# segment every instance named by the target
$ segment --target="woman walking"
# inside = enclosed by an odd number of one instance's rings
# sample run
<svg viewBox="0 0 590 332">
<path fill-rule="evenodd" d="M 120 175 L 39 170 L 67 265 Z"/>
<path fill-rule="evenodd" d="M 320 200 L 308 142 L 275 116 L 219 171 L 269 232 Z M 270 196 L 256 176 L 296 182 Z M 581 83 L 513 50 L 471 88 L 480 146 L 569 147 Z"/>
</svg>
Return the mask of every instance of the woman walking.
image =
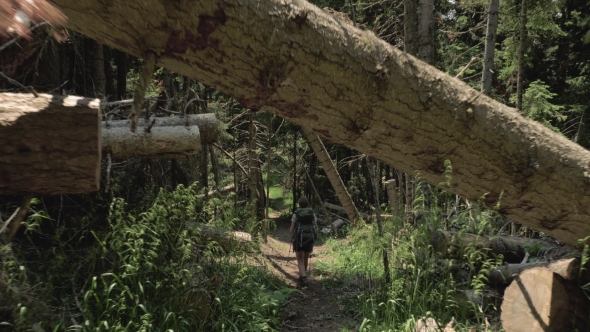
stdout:
<svg viewBox="0 0 590 332">
<path fill-rule="evenodd" d="M 299 286 L 308 286 L 307 276 L 306 274 L 310 256 L 313 250 L 313 246 L 317 235 L 317 219 L 312 208 L 310 208 L 308 199 L 303 195 L 298 201 L 299 207 L 292 216 L 290 231 L 293 241 L 293 248 L 296 255 L 299 273 Z"/>
</svg>

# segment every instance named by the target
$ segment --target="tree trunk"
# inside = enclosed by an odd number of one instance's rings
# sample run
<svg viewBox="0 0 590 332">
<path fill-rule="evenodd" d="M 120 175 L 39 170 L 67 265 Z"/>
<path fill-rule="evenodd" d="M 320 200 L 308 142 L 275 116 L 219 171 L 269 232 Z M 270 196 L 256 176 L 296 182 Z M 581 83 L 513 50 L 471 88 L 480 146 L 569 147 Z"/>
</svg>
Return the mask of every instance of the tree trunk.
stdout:
<svg viewBox="0 0 590 332">
<path fill-rule="evenodd" d="M 524 91 L 524 59 L 526 48 L 527 31 L 526 29 L 527 11 L 527 7 L 526 0 L 521 0 L 520 27 L 520 38 L 519 42 L 518 63 L 517 86 L 517 99 L 516 108 L 522 112 L 522 103 Z"/>
<path fill-rule="evenodd" d="M 251 216 L 257 216 L 259 200 L 259 195 L 261 194 L 258 190 L 258 167 L 256 151 L 256 127 L 254 124 L 254 113 L 250 111 L 249 118 L 249 122 L 248 131 L 249 135 L 248 140 L 248 181 L 250 194 L 249 197 L 249 201 L 252 205 Z"/>
<path fill-rule="evenodd" d="M 580 273 L 580 258 L 568 258 L 550 262 L 549 261 L 519 264 L 507 264 L 490 269 L 487 278 L 487 284 L 495 286 L 505 286 L 509 284 L 524 271 L 534 268 L 541 267 L 545 267 L 563 277 L 564 279 L 572 281 L 578 281 L 579 277 L 581 277 L 579 284 L 585 284 L 590 280 L 588 277 L 588 272 Z"/>
<path fill-rule="evenodd" d="M 431 233 L 431 243 L 435 251 L 442 253 L 450 257 L 461 257 L 464 249 L 471 245 L 478 249 L 490 249 L 494 254 L 503 254 L 505 262 L 512 263 L 520 263 L 525 256 L 526 252 L 532 248 L 543 249 L 547 249 L 555 247 L 555 246 L 543 240 L 531 239 L 507 236 L 480 236 L 473 234 L 463 232 L 459 233 L 452 233 L 448 231 L 438 230 Z"/>
<path fill-rule="evenodd" d="M 429 64 L 434 65 L 435 55 L 435 34 L 434 11 L 434 0 L 419 0 L 419 22 L 418 26 L 419 40 L 419 46 L 417 54 L 411 53 L 411 54 L 416 56 L 421 60 Z"/>
<path fill-rule="evenodd" d="M 578 245 L 577 240 L 590 234 L 590 152 L 538 123 L 524 117 L 515 110 L 481 94 L 458 79 L 450 77 L 379 39 L 372 32 L 359 30 L 344 22 L 339 22 L 320 9 L 304 1 L 253 0 L 217 2 L 212 0 L 190 1 L 179 3 L 162 0 L 140 2 L 119 0 L 105 2 L 86 0 L 53 0 L 67 16 L 69 27 L 101 42 L 140 57 L 155 51 L 158 65 L 194 78 L 233 96 L 245 106 L 277 114 L 298 125 L 308 127 L 333 143 L 348 146 L 407 172 L 420 171 L 423 180 L 436 185 L 442 181 L 445 160 L 451 161 L 453 168 L 452 192 L 474 200 L 480 199 L 489 207 L 497 206 L 506 216 L 571 245 Z"/>
<path fill-rule="evenodd" d="M 370 176 L 370 180 L 373 185 L 374 196 L 375 200 L 375 204 L 376 220 L 378 227 L 379 237 L 383 237 L 384 233 L 383 226 L 381 218 L 380 210 L 379 195 L 379 188 L 377 184 L 377 179 L 375 173 L 375 163 L 373 160 L 367 159 L 367 163 L 369 170 Z M 382 259 L 384 271 L 386 287 L 389 287 L 391 283 L 391 272 L 389 266 L 389 261 L 387 249 L 386 247 L 382 247 Z"/>
<path fill-rule="evenodd" d="M 114 99 L 116 92 L 114 84 L 114 79 L 113 70 L 111 64 L 113 50 L 108 47 L 103 47 L 104 63 L 105 88 L 105 100 L 110 101 Z"/>
<path fill-rule="evenodd" d="M 209 175 L 208 162 L 208 148 L 203 148 L 199 156 L 199 167 L 200 175 L 199 173 L 200 179 L 199 183 L 202 189 L 203 187 L 207 198 L 207 194 L 209 190 L 209 183 L 208 179 Z"/>
<path fill-rule="evenodd" d="M 41 94 L 37 97 L 31 94 L 0 93 L 0 195 L 31 194 L 49 195 L 73 193 L 87 193 L 99 190 L 101 150 L 100 100 L 78 97 Z"/>
<path fill-rule="evenodd" d="M 144 118 L 140 118 L 138 122 L 138 127 L 142 128 L 146 128 L 155 120 L 153 127 L 178 126 L 198 126 L 202 144 L 209 144 L 217 142 L 219 133 L 217 117 L 212 113 L 208 113 L 206 114 L 192 114 L 185 117 L 176 116 L 172 117 L 163 117 L 151 118 L 147 120 Z M 118 120 L 114 121 L 103 121 L 102 126 L 103 130 L 109 128 L 120 127 L 129 128 L 131 120 Z"/>
<path fill-rule="evenodd" d="M 404 51 L 415 56 L 418 52 L 419 48 L 419 0 L 404 0 Z"/>
<path fill-rule="evenodd" d="M 297 196 L 297 131 L 293 131 L 293 150 L 292 148 L 293 155 L 293 175 L 292 192 L 293 200 L 292 209 L 294 213 L 297 208 L 297 200 L 299 199 Z"/>
<path fill-rule="evenodd" d="M 115 62 L 117 69 L 116 76 L 117 84 L 117 88 L 116 99 L 119 100 L 126 98 L 127 94 L 127 54 L 120 51 L 115 51 Z M 111 43 L 111 47 L 114 47 Z"/>
<path fill-rule="evenodd" d="M 320 138 L 310 129 L 303 127 L 302 128 L 308 142 L 312 148 L 323 168 L 335 192 L 347 215 L 355 227 L 359 225 L 360 215 L 358 211 L 338 173 L 338 171 L 334 165 Z"/>
<path fill-rule="evenodd" d="M 213 146 L 212 144 L 208 144 L 209 151 L 209 155 L 211 160 L 211 167 L 215 184 L 215 187 L 219 187 L 221 183 L 219 171 L 219 167 L 217 159 L 217 157 L 214 152 Z"/>
<path fill-rule="evenodd" d="M 399 214 L 398 197 L 397 192 L 396 183 L 395 179 L 390 179 L 385 182 L 386 190 L 387 190 L 389 206 L 390 206 L 392 210 L 392 214 L 395 216 Z"/>
<path fill-rule="evenodd" d="M 501 308 L 501 319 L 503 329 L 507 332 L 551 332 L 574 331 L 586 331 L 590 323 L 588 316 L 589 303 L 582 291 L 556 273 L 545 267 L 539 267 L 525 271 L 516 278 L 505 291 L 504 298 Z"/>
<path fill-rule="evenodd" d="M 498 24 L 499 6 L 500 0 L 490 0 L 490 4 L 488 12 L 488 19 L 486 35 L 484 55 L 482 78 L 482 91 L 484 94 L 489 96 L 491 93 L 494 64 L 494 58 L 496 34 Z"/>
<path fill-rule="evenodd" d="M 90 60 L 90 68 L 88 80 L 90 84 L 87 88 L 86 92 L 92 91 L 91 96 L 99 98 L 103 98 L 105 96 L 106 80 L 104 66 L 104 57 L 103 44 L 102 44 L 91 39 L 87 40 Z"/>
</svg>

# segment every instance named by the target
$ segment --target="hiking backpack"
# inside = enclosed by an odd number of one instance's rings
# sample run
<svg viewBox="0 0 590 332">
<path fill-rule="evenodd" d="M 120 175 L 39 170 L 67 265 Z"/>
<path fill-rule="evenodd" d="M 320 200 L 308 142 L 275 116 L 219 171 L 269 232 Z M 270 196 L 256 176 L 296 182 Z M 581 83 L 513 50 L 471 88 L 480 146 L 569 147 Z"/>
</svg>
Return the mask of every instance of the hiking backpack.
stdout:
<svg viewBox="0 0 590 332">
<path fill-rule="evenodd" d="M 297 223 L 297 230 L 296 228 L 297 239 L 300 245 L 302 245 L 310 241 L 314 242 L 317 236 L 317 229 L 316 225 L 314 221 L 314 213 L 312 208 L 298 208 L 295 212 Z"/>
</svg>

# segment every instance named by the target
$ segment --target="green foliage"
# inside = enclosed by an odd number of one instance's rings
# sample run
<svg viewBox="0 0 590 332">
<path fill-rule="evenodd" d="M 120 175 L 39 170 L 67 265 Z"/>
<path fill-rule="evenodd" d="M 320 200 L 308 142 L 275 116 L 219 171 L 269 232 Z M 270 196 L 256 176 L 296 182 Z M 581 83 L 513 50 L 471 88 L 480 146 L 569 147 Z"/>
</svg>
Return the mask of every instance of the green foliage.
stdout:
<svg viewBox="0 0 590 332">
<path fill-rule="evenodd" d="M 18 262 L 7 246 L 2 247 L 3 264 L 0 273 L 0 293 L 4 301 L 0 308 L 0 321 L 19 330 L 25 330 L 36 324 L 46 329 L 86 331 L 184 331 L 207 330 L 274 331 L 280 326 L 279 311 L 290 292 L 280 280 L 263 267 L 250 265 L 253 256 L 237 250 L 227 251 L 214 242 L 201 243 L 200 227 L 191 227 L 195 221 L 206 220 L 217 210 L 218 219 L 210 224 L 229 226 L 238 224 L 237 213 L 232 207 L 232 200 L 211 200 L 205 204 L 199 200 L 193 186 L 185 187 L 181 185 L 172 191 L 161 190 L 147 206 L 131 206 L 120 198 L 112 198 L 106 219 L 93 225 L 81 224 L 86 230 L 76 232 L 78 239 L 70 239 L 67 245 L 57 238 L 54 243 L 58 245 L 43 250 L 57 254 L 43 255 L 44 265 L 25 274 L 26 268 Z M 27 277 L 31 280 L 43 280 L 48 296 L 43 299 L 28 286 Z M 46 213 L 38 211 L 29 217 L 28 223 L 33 224 Z M 51 313 L 50 306 L 61 307 L 59 314 Z M 32 236 L 36 235 L 36 227 L 30 230 Z M 108 227 L 95 227 L 105 223 Z"/>
<path fill-rule="evenodd" d="M 523 107 L 522 111 L 525 116 L 534 120 L 542 123 L 546 126 L 554 131 L 559 132 L 559 128 L 552 124 L 565 121 L 568 116 L 562 115 L 563 106 L 554 105 L 549 101 L 557 95 L 549 91 L 549 86 L 540 80 L 538 80 L 531 83 L 523 95 Z M 513 102 L 517 96 L 513 96 Z"/>
</svg>

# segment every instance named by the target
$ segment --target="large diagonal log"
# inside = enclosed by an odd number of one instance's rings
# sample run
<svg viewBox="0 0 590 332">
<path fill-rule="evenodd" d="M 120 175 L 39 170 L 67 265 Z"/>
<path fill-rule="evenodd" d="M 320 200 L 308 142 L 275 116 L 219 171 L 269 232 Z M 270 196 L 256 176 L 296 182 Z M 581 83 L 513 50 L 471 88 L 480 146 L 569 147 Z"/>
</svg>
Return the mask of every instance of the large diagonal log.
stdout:
<svg viewBox="0 0 590 332">
<path fill-rule="evenodd" d="M 345 212 L 352 223 L 355 226 L 359 225 L 361 217 L 349 193 L 338 172 L 338 171 L 320 138 L 311 130 L 303 126 L 302 130 L 309 144 L 312 148 L 317 158 L 320 162 L 324 171 L 330 182 Z"/>
<path fill-rule="evenodd" d="M 302 0 L 155 0 L 135 1 L 53 0 L 69 18 L 69 27 L 101 42 L 139 57 L 155 51 L 159 65 L 192 78 L 232 95 L 247 107 L 269 111 L 299 125 L 308 127 L 333 143 L 346 145 L 406 172 L 420 171 L 422 179 L 434 184 L 441 182 L 445 159 L 452 163 L 452 186 L 449 190 L 470 199 L 481 199 L 490 207 L 495 207 L 512 219 L 573 245 L 590 234 L 590 152 L 534 122 L 525 119 L 514 109 L 488 98 L 460 81 L 445 74 L 386 43 L 372 34 L 335 19 L 316 7 Z"/>
<path fill-rule="evenodd" d="M 41 94 L 37 97 L 32 94 L 1 93 L 0 98 L 0 194 L 40 194 L 45 195 L 75 193 L 85 193 L 99 190 L 101 150 L 100 100 L 96 99 L 68 96 L 56 96 Z"/>
</svg>

